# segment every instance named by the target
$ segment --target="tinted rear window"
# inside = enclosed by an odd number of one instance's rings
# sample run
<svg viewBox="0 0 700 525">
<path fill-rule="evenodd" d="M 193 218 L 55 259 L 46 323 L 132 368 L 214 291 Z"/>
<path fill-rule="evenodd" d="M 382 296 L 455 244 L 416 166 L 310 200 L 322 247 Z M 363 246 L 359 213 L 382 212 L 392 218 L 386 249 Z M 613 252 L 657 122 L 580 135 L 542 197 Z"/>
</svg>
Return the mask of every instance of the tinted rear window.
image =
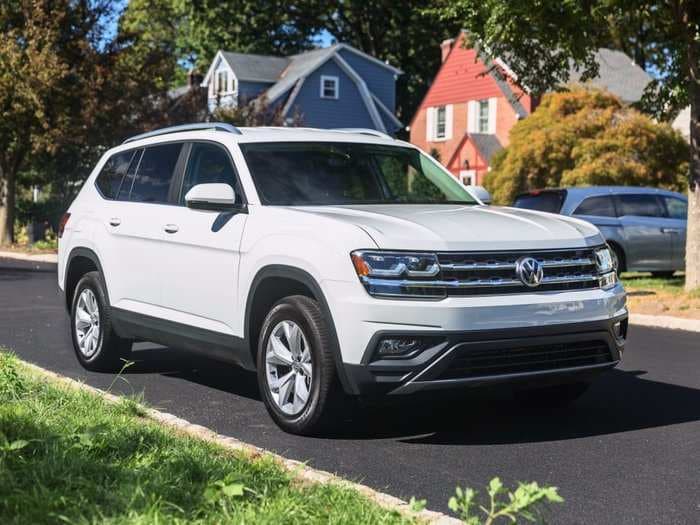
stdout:
<svg viewBox="0 0 700 525">
<path fill-rule="evenodd" d="M 596 197 L 590 197 L 585 199 L 574 212 L 574 215 L 587 215 L 594 216 L 615 217 L 615 210 L 613 198 L 612 196 L 598 196 Z"/>
<path fill-rule="evenodd" d="M 557 192 L 550 191 L 546 192 L 524 194 L 517 197 L 514 203 L 515 207 L 535 210 L 553 213 L 557 213 L 560 211 L 566 195 L 565 192 Z"/>
<path fill-rule="evenodd" d="M 658 217 L 664 216 L 656 195 L 636 194 L 624 194 L 619 196 L 620 212 L 620 216 Z"/>
<path fill-rule="evenodd" d="M 182 146 L 181 142 L 150 147 L 146 148 L 141 159 L 130 196 L 131 201 L 155 203 L 166 203 L 170 202 L 169 196 L 171 183 Z"/>
<path fill-rule="evenodd" d="M 115 199 L 118 192 L 123 178 L 126 173 L 135 151 L 131 150 L 113 154 L 107 161 L 101 171 L 96 180 L 96 185 L 103 196 L 108 199 Z"/>
</svg>

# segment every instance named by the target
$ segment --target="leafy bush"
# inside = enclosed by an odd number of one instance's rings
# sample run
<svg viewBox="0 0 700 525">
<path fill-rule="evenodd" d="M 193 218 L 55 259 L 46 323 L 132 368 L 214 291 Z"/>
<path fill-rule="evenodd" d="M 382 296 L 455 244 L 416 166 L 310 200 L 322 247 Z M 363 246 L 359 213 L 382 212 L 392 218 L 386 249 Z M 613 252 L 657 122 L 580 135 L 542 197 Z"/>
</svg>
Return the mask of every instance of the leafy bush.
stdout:
<svg viewBox="0 0 700 525">
<path fill-rule="evenodd" d="M 463 489 L 457 487 L 456 494 L 449 501 L 449 507 L 452 511 L 456 512 L 466 525 L 491 525 L 498 522 L 510 522 L 515 523 L 523 519 L 534 522 L 538 516 L 542 504 L 564 502 L 558 494 L 556 487 L 540 486 L 535 482 L 525 484 L 520 483 L 515 491 L 511 492 L 504 487 L 500 479 L 496 477 L 491 480 L 488 487 L 488 493 L 490 501 L 489 507 L 480 506 L 476 500 L 477 492 L 470 488 Z M 480 520 L 480 513 L 484 516 L 484 520 Z M 502 497 L 507 494 L 507 500 Z"/>
<path fill-rule="evenodd" d="M 681 136 L 667 124 L 658 122 L 632 108 L 623 105 L 619 99 L 608 92 L 577 87 L 567 92 L 546 94 L 534 113 L 513 126 L 510 135 L 510 144 L 494 158 L 491 171 L 484 183 L 497 203 L 510 204 L 518 193 L 538 188 L 568 186 L 603 185 L 647 186 L 660 187 L 681 191 L 686 187 L 689 154 L 688 146 Z"/>
</svg>

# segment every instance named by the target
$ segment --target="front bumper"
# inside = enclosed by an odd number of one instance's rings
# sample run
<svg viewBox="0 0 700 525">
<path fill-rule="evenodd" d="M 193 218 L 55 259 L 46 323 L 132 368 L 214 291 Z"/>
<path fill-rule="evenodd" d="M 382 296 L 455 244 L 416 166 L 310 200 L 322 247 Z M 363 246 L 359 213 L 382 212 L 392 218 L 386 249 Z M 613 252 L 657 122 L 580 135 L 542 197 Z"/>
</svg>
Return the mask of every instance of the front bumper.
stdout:
<svg viewBox="0 0 700 525">
<path fill-rule="evenodd" d="M 624 346 L 627 327 L 627 313 L 607 320 L 531 327 L 465 331 L 430 331 L 394 330 L 377 332 L 370 341 L 359 364 L 344 364 L 345 374 L 355 393 L 362 395 L 406 394 L 433 389 L 461 388 L 500 383 L 522 383 L 551 384 L 585 380 L 606 369 L 614 367 L 620 362 Z M 389 336 L 406 336 L 430 335 L 436 343 L 411 359 L 375 359 L 375 349 L 382 338 Z M 613 329 L 617 325 L 622 331 L 622 336 Z"/>
</svg>

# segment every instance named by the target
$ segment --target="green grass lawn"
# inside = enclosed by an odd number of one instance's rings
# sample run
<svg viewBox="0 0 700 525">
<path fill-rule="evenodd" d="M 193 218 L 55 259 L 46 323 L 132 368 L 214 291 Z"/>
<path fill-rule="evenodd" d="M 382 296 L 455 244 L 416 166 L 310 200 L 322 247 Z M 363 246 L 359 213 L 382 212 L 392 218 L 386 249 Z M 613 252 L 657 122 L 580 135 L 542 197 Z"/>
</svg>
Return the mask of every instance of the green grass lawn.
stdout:
<svg viewBox="0 0 700 525">
<path fill-rule="evenodd" d="M 92 394 L 67 388 L 37 376 L 9 354 L 0 351 L 0 521 L 3 525 L 54 523 L 157 524 L 266 523 L 406 523 L 406 518 L 377 506 L 349 488 L 336 485 L 303 485 L 293 480 L 290 474 L 268 458 L 253 459 L 237 455 L 209 443 L 180 435 L 140 417 L 135 403 L 111 404 Z"/>
<path fill-rule="evenodd" d="M 676 294 L 684 293 L 684 286 L 685 278 L 683 273 L 677 273 L 672 277 L 652 277 L 650 273 L 636 272 L 626 272 L 621 275 L 621 281 L 626 288 L 633 289 L 647 289 L 663 291 Z"/>
</svg>

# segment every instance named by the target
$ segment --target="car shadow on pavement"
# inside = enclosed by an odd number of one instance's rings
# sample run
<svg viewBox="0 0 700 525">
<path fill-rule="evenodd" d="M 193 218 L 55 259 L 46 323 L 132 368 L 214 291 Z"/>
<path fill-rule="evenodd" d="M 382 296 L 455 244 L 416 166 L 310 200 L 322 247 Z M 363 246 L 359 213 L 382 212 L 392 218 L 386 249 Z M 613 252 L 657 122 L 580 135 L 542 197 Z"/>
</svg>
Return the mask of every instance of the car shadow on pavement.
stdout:
<svg viewBox="0 0 700 525">
<path fill-rule="evenodd" d="M 131 359 L 134 363 L 124 369 L 123 374 L 127 376 L 133 374 L 159 374 L 188 381 L 221 391 L 256 400 L 261 400 L 257 384 L 257 379 L 254 372 L 247 371 L 239 367 L 215 361 L 187 352 L 172 349 L 147 343 L 137 343 L 132 352 Z"/>
<path fill-rule="evenodd" d="M 645 371 L 612 370 L 602 375 L 579 400 L 565 408 L 553 409 L 535 405 L 516 395 L 493 400 L 479 399 L 478 393 L 463 397 L 460 404 L 436 407 L 431 410 L 405 408 L 394 415 L 397 424 L 392 426 L 394 435 L 404 442 L 434 444 L 512 444 L 564 440 L 611 434 L 697 421 L 700 420 L 700 389 L 660 382 L 644 378 Z M 401 428 L 409 432 L 400 438 Z"/>
<path fill-rule="evenodd" d="M 564 440 L 664 426 L 700 420 L 700 389 L 645 379 L 646 371 L 627 371 L 616 369 L 602 374 L 589 390 L 579 400 L 565 408 L 549 408 L 537 405 L 504 389 L 489 390 L 471 389 L 457 393 L 435 392 L 412 397 L 391 398 L 369 403 L 349 402 L 336 427 L 323 434 L 328 439 L 395 439 L 408 443 L 457 445 L 464 444 L 506 444 Z M 123 371 L 124 375 L 157 373 L 184 380 L 238 396 L 261 401 L 255 373 L 187 353 L 160 347 L 149 347 L 133 352 L 134 364 Z"/>
</svg>

